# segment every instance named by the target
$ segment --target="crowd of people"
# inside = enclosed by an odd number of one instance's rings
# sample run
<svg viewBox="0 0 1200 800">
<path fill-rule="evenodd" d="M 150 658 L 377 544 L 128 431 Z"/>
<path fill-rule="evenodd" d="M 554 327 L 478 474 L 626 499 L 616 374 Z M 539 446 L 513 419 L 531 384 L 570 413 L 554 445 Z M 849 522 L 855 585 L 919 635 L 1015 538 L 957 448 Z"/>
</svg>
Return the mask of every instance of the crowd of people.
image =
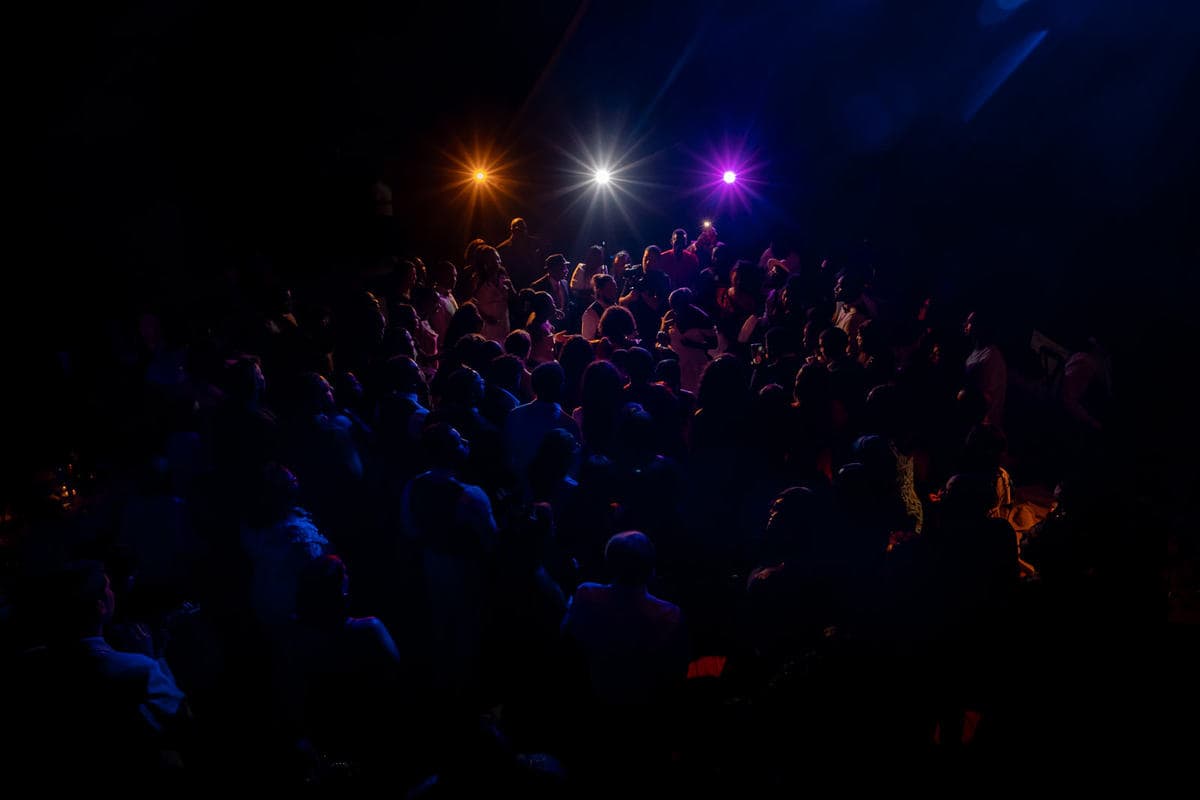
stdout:
<svg viewBox="0 0 1200 800">
<path fill-rule="evenodd" d="M 186 298 L 138 309 L 101 360 L 109 435 L 91 437 L 5 558 L 3 628 L 4 751 L 18 772 L 136 783 L 375 784 L 419 798 L 510 791 L 559 796 L 654 788 L 694 792 L 791 790 L 831 763 L 990 757 L 1096 735 L 1095 706 L 1075 676 L 1104 650 L 1102 630 L 1117 614 L 1119 549 L 1106 501 L 1112 370 L 1097 341 L 1070 354 L 1038 411 L 1040 447 L 1009 453 L 1008 442 L 1031 438 L 1028 404 L 1018 404 L 998 311 L 985 303 L 960 310 L 893 290 L 899 280 L 866 259 L 815 259 L 782 234 L 751 259 L 721 241 L 712 224 L 633 254 L 592 245 L 578 261 L 547 249 L 518 217 L 504 243 L 471 240 L 459 264 L 387 254 L 327 292 L 258 273 L 221 272 Z"/>
</svg>

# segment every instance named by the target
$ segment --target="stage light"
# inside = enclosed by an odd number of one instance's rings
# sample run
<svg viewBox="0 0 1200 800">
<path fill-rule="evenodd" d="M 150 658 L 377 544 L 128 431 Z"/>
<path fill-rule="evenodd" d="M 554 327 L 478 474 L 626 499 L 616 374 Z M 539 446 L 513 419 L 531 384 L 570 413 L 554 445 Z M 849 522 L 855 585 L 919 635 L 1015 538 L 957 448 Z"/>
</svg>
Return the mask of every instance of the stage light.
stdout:
<svg viewBox="0 0 1200 800">
<path fill-rule="evenodd" d="M 737 176 L 735 172 L 731 170 L 726 170 L 723 174 L 723 179 L 724 183 L 729 184 L 735 183 Z"/>
<path fill-rule="evenodd" d="M 711 227 L 712 224 L 710 220 L 704 220 L 702 223 L 702 227 L 706 229 Z"/>
<path fill-rule="evenodd" d="M 486 180 L 487 176 L 485 171 L 480 170 L 475 172 L 474 177 L 475 182 L 482 182 Z"/>
<path fill-rule="evenodd" d="M 602 186 L 608 184 L 611 178 L 611 175 L 608 169 L 602 168 L 595 169 L 594 178 L 595 183 Z"/>
</svg>

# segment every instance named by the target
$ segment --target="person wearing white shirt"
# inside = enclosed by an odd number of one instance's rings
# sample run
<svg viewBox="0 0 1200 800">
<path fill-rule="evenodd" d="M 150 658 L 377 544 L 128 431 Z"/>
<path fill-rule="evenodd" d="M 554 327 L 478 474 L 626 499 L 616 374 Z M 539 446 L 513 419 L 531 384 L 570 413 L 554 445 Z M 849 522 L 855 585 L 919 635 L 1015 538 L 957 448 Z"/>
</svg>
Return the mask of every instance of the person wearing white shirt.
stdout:
<svg viewBox="0 0 1200 800">
<path fill-rule="evenodd" d="M 584 338 L 591 340 L 599 337 L 599 324 L 605 310 L 611 306 L 616 304 L 618 299 L 618 288 L 615 280 L 610 274 L 598 274 L 592 277 L 592 292 L 595 299 L 584 311 L 581 318 L 581 333 Z"/>
</svg>

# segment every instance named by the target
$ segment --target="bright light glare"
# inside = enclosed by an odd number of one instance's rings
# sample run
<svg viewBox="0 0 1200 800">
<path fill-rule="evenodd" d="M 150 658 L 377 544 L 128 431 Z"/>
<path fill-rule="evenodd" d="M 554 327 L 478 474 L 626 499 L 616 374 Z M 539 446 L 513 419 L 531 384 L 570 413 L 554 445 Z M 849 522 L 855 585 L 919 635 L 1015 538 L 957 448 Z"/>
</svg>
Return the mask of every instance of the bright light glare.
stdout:
<svg viewBox="0 0 1200 800">
<path fill-rule="evenodd" d="M 604 185 L 608 184 L 611 178 L 611 175 L 608 169 L 602 168 L 597 168 L 594 174 L 594 181 L 599 185 Z"/>
<path fill-rule="evenodd" d="M 723 175 L 723 181 L 727 184 L 732 184 L 736 181 L 737 177 L 736 173 L 731 170 L 726 170 Z"/>
<path fill-rule="evenodd" d="M 475 181 L 480 182 L 485 181 L 487 176 L 485 171 L 475 171 L 474 177 Z"/>
<path fill-rule="evenodd" d="M 702 226 L 707 229 L 711 227 L 711 221 L 707 220 L 702 221 Z"/>
</svg>

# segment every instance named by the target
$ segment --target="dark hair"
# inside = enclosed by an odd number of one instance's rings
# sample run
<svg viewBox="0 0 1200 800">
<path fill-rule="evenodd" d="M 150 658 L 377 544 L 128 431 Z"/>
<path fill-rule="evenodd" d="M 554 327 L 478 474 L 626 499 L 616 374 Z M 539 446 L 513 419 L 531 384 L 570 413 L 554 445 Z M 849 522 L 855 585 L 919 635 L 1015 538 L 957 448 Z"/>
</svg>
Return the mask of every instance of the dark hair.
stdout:
<svg viewBox="0 0 1200 800">
<path fill-rule="evenodd" d="M 458 342 L 460 338 L 469 334 L 480 334 L 483 329 L 483 320 L 477 307 L 472 303 L 467 302 L 461 305 L 452 317 L 448 325 L 444 339 L 441 345 L 441 350 L 445 352 L 453 349 Z"/>
<path fill-rule="evenodd" d="M 521 379 L 524 367 L 522 361 L 517 356 L 510 354 L 503 354 L 493 358 L 490 363 L 486 375 L 486 380 L 490 384 L 509 391 L 514 394 L 519 394 Z"/>
<path fill-rule="evenodd" d="M 559 402 L 562 396 L 565 380 L 565 374 L 562 367 L 556 362 L 550 361 L 537 366 L 532 373 L 532 387 L 537 400 L 549 402 Z"/>
<path fill-rule="evenodd" d="M 256 501 L 250 511 L 248 521 L 252 527 L 264 528 L 285 518 L 299 502 L 299 486 L 295 476 L 288 468 L 280 464 L 272 462 L 264 466 L 260 475 Z"/>
<path fill-rule="evenodd" d="M 592 289 L 598 293 L 603 287 L 616 284 L 615 278 L 611 275 L 606 273 L 597 273 L 591 277 Z"/>
<path fill-rule="evenodd" d="M 1007 445 L 1006 437 L 1001 429 L 993 425 L 981 423 L 973 426 L 967 434 L 963 456 L 963 467 L 967 470 L 986 473 L 994 473 L 999 470 L 1003 454 Z"/>
<path fill-rule="evenodd" d="M 440 302 L 440 298 L 436 290 L 431 287 L 423 286 L 418 286 L 413 288 L 410 295 L 411 299 L 411 305 L 417 313 L 419 317 L 426 317 L 434 311 Z"/>
<path fill-rule="evenodd" d="M 646 584 L 653 573 L 655 558 L 655 549 L 649 538 L 639 531 L 625 531 L 610 538 L 605 548 L 605 562 L 615 582 L 624 585 L 637 586 Z"/>
<path fill-rule="evenodd" d="M 588 340 L 579 335 L 574 335 L 567 338 L 563 346 L 558 360 L 564 369 L 565 379 L 565 390 L 566 396 L 569 401 L 568 405 L 573 405 L 578 398 L 580 386 L 585 369 L 594 360 L 594 348 Z"/>
<path fill-rule="evenodd" d="M 411 358 L 407 356 L 394 356 L 386 361 L 380 377 L 382 388 L 385 392 L 392 392 L 411 393 L 418 392 L 424 383 L 419 365 Z"/>
<path fill-rule="evenodd" d="M 103 621 L 100 604 L 104 599 L 108 582 L 103 564 L 97 561 L 80 561 L 70 563 L 44 577 L 37 585 L 33 597 L 35 601 L 32 611 L 35 618 L 39 618 L 51 639 L 95 634 L 95 630 Z"/>
<path fill-rule="evenodd" d="M 674 391 L 678 392 L 680 388 L 681 378 L 681 371 L 679 361 L 674 358 L 665 358 L 656 364 L 655 369 L 655 378 L 659 381 L 665 384 Z"/>
<path fill-rule="evenodd" d="M 702 374 L 698 390 L 697 405 L 699 409 L 715 409 L 719 411 L 736 411 L 744 409 L 748 405 L 749 393 L 749 379 L 747 366 L 741 360 L 729 354 L 723 354 L 707 364 Z"/>
<path fill-rule="evenodd" d="M 631 384 L 638 385 L 648 383 L 653 376 L 654 362 L 652 354 L 643 347 L 634 347 L 629 349 L 626 366 L 626 371 Z"/>
<path fill-rule="evenodd" d="M 876 355 L 884 351 L 887 346 L 886 335 L 883 325 L 878 320 L 868 318 L 859 326 L 858 334 L 862 341 L 861 351 L 869 356 Z"/>
<path fill-rule="evenodd" d="M 598 330 L 599 335 L 603 338 L 608 338 L 615 346 L 620 347 L 628 338 L 632 337 L 636 329 L 636 322 L 631 312 L 623 306 L 613 305 L 606 309 L 601 317 Z"/>
<path fill-rule="evenodd" d="M 434 467 L 451 468 L 458 466 L 459 460 L 459 438 L 453 435 L 458 432 L 451 426 L 445 423 L 435 423 L 425 427 L 422 431 L 420 440 L 421 448 L 429 464 Z"/>
<path fill-rule="evenodd" d="M 520 291 L 519 296 L 526 319 L 525 328 L 530 331 L 531 335 L 547 320 L 553 320 L 556 314 L 557 306 L 552 295 L 544 291 L 535 291 L 526 287 Z"/>
<path fill-rule="evenodd" d="M 480 375 L 474 370 L 463 366 L 451 373 L 447 380 L 443 394 L 443 403 L 451 406 L 477 408 L 483 400 L 483 384 Z"/>
<path fill-rule="evenodd" d="M 820 347 L 825 355 L 829 358 L 845 356 L 848 343 L 848 335 L 841 329 L 834 326 L 823 331 L 820 335 L 818 341 Z"/>
<path fill-rule="evenodd" d="M 527 469 L 528 479 L 535 500 L 549 500 L 553 498 L 556 489 L 568 472 L 578 451 L 578 444 L 572 434 L 565 430 L 556 428 L 546 433 Z"/>
<path fill-rule="evenodd" d="M 583 374 L 579 405 L 583 408 L 582 433 L 585 441 L 592 450 L 606 451 L 614 429 L 617 412 L 622 403 L 623 387 L 621 376 L 616 367 L 609 361 L 597 360 L 588 365 Z"/>
<path fill-rule="evenodd" d="M 504 348 L 505 352 L 514 355 L 523 360 L 528 358 L 531 351 L 532 343 L 532 338 L 526 330 L 519 328 L 510 332 L 506 338 L 504 344 Z"/>
<path fill-rule="evenodd" d="M 693 294 L 692 290 L 686 287 L 682 287 L 671 292 L 668 298 L 668 303 L 671 309 L 677 312 L 681 311 L 689 306 L 693 303 Z"/>
<path fill-rule="evenodd" d="M 261 369 L 261 363 L 257 356 L 244 354 L 234 359 L 226 368 L 225 381 L 225 388 L 233 402 L 246 403 L 255 398 L 258 388 L 256 368 Z"/>
</svg>

